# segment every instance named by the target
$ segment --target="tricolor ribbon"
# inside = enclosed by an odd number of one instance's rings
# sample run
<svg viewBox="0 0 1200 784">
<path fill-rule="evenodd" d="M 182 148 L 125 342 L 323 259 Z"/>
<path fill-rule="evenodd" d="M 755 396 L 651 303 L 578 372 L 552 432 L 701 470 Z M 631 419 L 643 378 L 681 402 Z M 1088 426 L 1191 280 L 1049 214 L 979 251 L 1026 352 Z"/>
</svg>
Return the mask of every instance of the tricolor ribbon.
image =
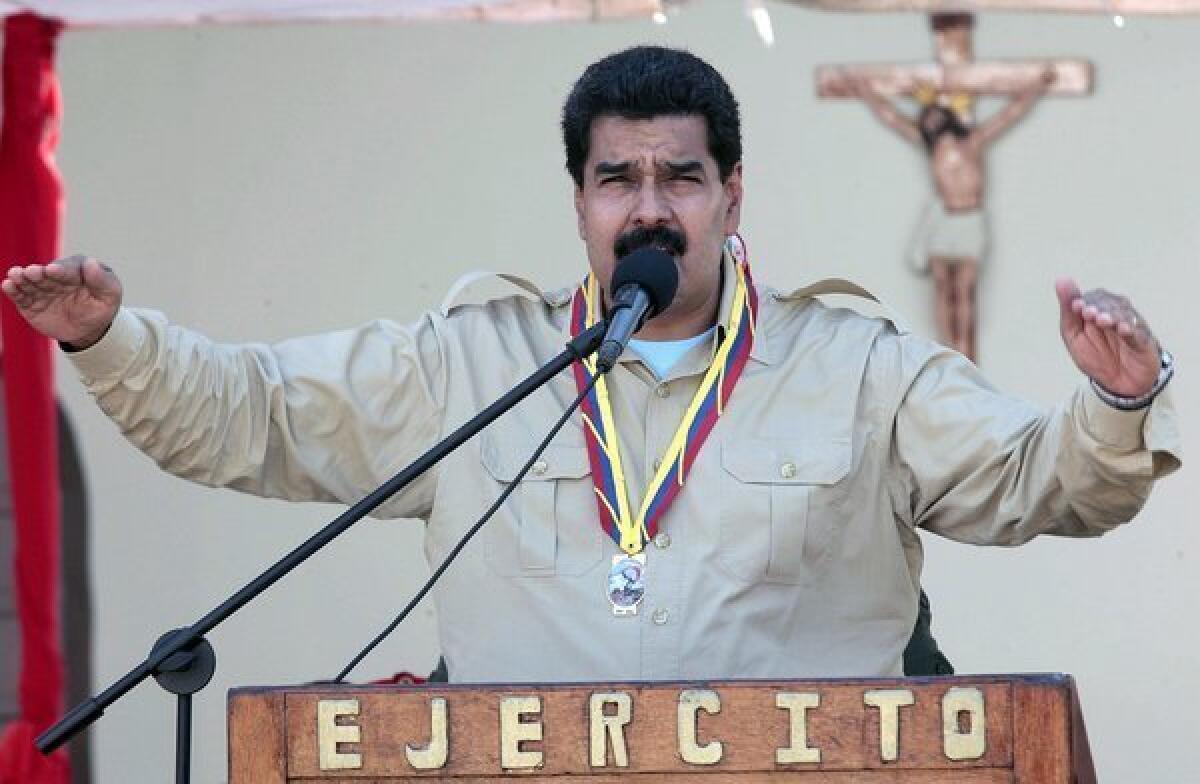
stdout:
<svg viewBox="0 0 1200 784">
<path fill-rule="evenodd" d="M 625 553 L 637 555 L 655 534 L 667 509 L 681 490 L 702 446 L 727 404 L 752 350 L 757 312 L 757 300 L 740 237 L 732 237 L 727 251 L 733 259 L 736 276 L 733 303 L 726 323 L 721 326 L 716 354 L 684 415 L 649 486 L 636 516 L 632 515 L 614 417 L 605 377 L 601 375 L 581 405 L 585 434 L 601 525 Z M 589 275 L 573 296 L 570 333 L 576 336 L 597 322 L 601 305 L 595 276 Z M 586 359 L 572 366 L 579 391 L 586 389 L 595 370 L 594 360 Z"/>
</svg>

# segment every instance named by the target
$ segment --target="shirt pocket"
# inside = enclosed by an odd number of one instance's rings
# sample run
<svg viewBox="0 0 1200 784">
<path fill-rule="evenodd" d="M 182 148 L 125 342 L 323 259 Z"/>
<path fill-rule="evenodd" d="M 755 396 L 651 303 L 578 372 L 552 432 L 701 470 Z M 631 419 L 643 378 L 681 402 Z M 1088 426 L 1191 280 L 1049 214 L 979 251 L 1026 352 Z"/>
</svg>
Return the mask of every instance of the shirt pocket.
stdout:
<svg viewBox="0 0 1200 784">
<path fill-rule="evenodd" d="M 551 443 L 510 496 L 481 531 L 490 568 L 499 575 L 508 577 L 567 576 L 585 574 L 603 558 L 603 533 L 600 529 L 586 447 Z M 536 448 L 536 442 L 506 439 L 485 434 L 482 440 L 481 458 L 484 469 L 503 489 L 514 481 L 521 468 Z"/>
<path fill-rule="evenodd" d="M 845 479 L 851 467 L 851 443 L 848 439 L 741 439 L 723 443 L 721 457 L 727 488 L 722 495 L 718 563 L 733 576 L 749 583 L 801 584 L 809 580 L 831 552 L 845 494 Z"/>
</svg>

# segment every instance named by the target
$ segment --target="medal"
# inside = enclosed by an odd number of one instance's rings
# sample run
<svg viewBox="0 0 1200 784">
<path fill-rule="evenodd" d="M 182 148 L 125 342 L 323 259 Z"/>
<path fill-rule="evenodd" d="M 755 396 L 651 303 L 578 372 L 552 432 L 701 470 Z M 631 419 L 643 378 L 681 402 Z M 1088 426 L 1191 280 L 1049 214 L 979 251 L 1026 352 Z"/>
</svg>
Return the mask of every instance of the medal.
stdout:
<svg viewBox="0 0 1200 784">
<path fill-rule="evenodd" d="M 635 555 L 621 554 L 613 556 L 608 578 L 608 597 L 613 609 L 613 614 L 617 616 L 636 615 L 645 593 L 644 577 L 646 557 L 643 552 Z"/>
<path fill-rule="evenodd" d="M 727 322 L 718 326 L 719 341 L 716 353 L 681 421 L 636 513 L 628 495 L 616 428 L 605 376 L 600 376 L 582 402 L 581 413 L 601 526 L 623 552 L 614 557 L 607 579 L 607 593 L 615 615 L 635 615 L 646 590 L 644 544 L 655 536 L 663 515 L 679 493 L 703 443 L 722 414 L 750 354 L 753 343 L 758 298 L 751 281 L 744 245 L 738 236 L 729 237 L 725 250 L 733 265 L 735 278 L 724 283 L 733 286 L 733 299 Z M 576 336 L 596 323 L 600 314 L 600 293 L 595 278 L 590 274 L 572 297 L 571 335 Z M 588 389 L 596 363 L 589 358 L 572 365 L 578 390 Z"/>
</svg>

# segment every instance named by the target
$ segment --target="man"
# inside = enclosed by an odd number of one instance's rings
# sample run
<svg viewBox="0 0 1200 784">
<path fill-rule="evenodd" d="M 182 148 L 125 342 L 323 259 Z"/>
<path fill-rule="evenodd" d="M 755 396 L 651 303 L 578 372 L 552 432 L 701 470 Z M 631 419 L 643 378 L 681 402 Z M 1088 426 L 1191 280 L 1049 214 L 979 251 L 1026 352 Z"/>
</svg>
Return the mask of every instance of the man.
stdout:
<svg viewBox="0 0 1200 784">
<path fill-rule="evenodd" d="M 976 285 L 989 240 L 984 205 L 985 173 L 984 156 L 991 143 L 1026 115 L 1056 77 L 1050 68 L 1039 79 L 979 127 L 964 117 L 971 96 L 960 93 L 943 104 L 945 98 L 930 87 L 917 92 L 923 107 L 915 119 L 906 115 L 862 77 L 848 79 L 854 94 L 863 100 L 884 125 L 927 152 L 935 193 L 924 211 L 912 252 L 913 267 L 922 273 L 932 273 L 935 285 L 935 318 L 940 340 L 972 360 L 977 359 L 976 332 Z M 942 17 L 959 26 L 951 29 L 969 34 L 970 26 L 960 20 L 971 15 L 949 14 L 934 16 L 935 31 Z"/>
<path fill-rule="evenodd" d="M 970 543 L 1016 544 L 1042 532 L 1090 537 L 1134 516 L 1154 480 L 1177 466 L 1172 410 L 1160 392 L 1170 374 L 1153 334 L 1126 299 L 1058 284 L 1064 343 L 1089 381 L 1048 416 L 998 393 L 959 355 L 872 319 L 825 307 L 806 293 L 785 294 L 752 282 L 736 239 L 743 194 L 738 106 L 720 74 L 689 53 L 641 46 L 589 66 L 565 102 L 562 134 L 591 276 L 575 289 L 543 294 L 519 280 L 511 295 L 480 302 L 453 301 L 406 327 L 389 322 L 267 346 L 216 345 L 152 312 L 123 308 L 120 282 L 104 264 L 82 257 L 12 270 L 2 288 L 37 328 L 65 344 L 90 391 L 136 445 L 180 477 L 272 496 L 349 502 L 357 499 L 559 351 L 570 335 L 600 315 L 613 269 L 632 249 L 650 244 L 672 253 L 681 278 L 675 300 L 643 329 L 639 338 L 436 589 L 441 642 L 452 679 L 466 681 L 678 679 L 898 674 L 917 611 L 921 555 L 918 526 Z M 543 433 L 576 395 L 585 374 L 579 367 L 553 381 L 380 510 L 379 515 L 426 520 L 426 553 L 437 563 L 515 475 Z M 612 575 L 634 577 L 609 596 Z"/>
</svg>

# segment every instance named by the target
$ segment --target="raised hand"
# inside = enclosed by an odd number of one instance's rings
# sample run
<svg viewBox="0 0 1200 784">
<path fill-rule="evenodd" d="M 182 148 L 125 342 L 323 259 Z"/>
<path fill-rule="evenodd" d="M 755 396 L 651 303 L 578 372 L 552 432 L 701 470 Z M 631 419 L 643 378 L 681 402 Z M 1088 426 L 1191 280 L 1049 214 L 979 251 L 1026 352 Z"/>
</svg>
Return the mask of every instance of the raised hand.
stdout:
<svg viewBox="0 0 1200 784">
<path fill-rule="evenodd" d="M 1073 280 L 1064 278 L 1056 281 L 1056 292 L 1060 307 L 1060 329 L 1065 346 L 1079 369 L 1106 390 L 1122 397 L 1139 397 L 1149 392 L 1157 380 L 1160 368 L 1160 346 L 1148 325 L 1133 307 L 1128 299 L 1099 288 L 1082 293 Z"/>
<path fill-rule="evenodd" d="M 116 315 L 122 301 L 122 285 L 110 268 L 93 258 L 76 255 L 47 264 L 10 268 L 0 287 L 30 324 L 42 334 L 78 349 L 87 348 L 103 337 Z"/>
</svg>

